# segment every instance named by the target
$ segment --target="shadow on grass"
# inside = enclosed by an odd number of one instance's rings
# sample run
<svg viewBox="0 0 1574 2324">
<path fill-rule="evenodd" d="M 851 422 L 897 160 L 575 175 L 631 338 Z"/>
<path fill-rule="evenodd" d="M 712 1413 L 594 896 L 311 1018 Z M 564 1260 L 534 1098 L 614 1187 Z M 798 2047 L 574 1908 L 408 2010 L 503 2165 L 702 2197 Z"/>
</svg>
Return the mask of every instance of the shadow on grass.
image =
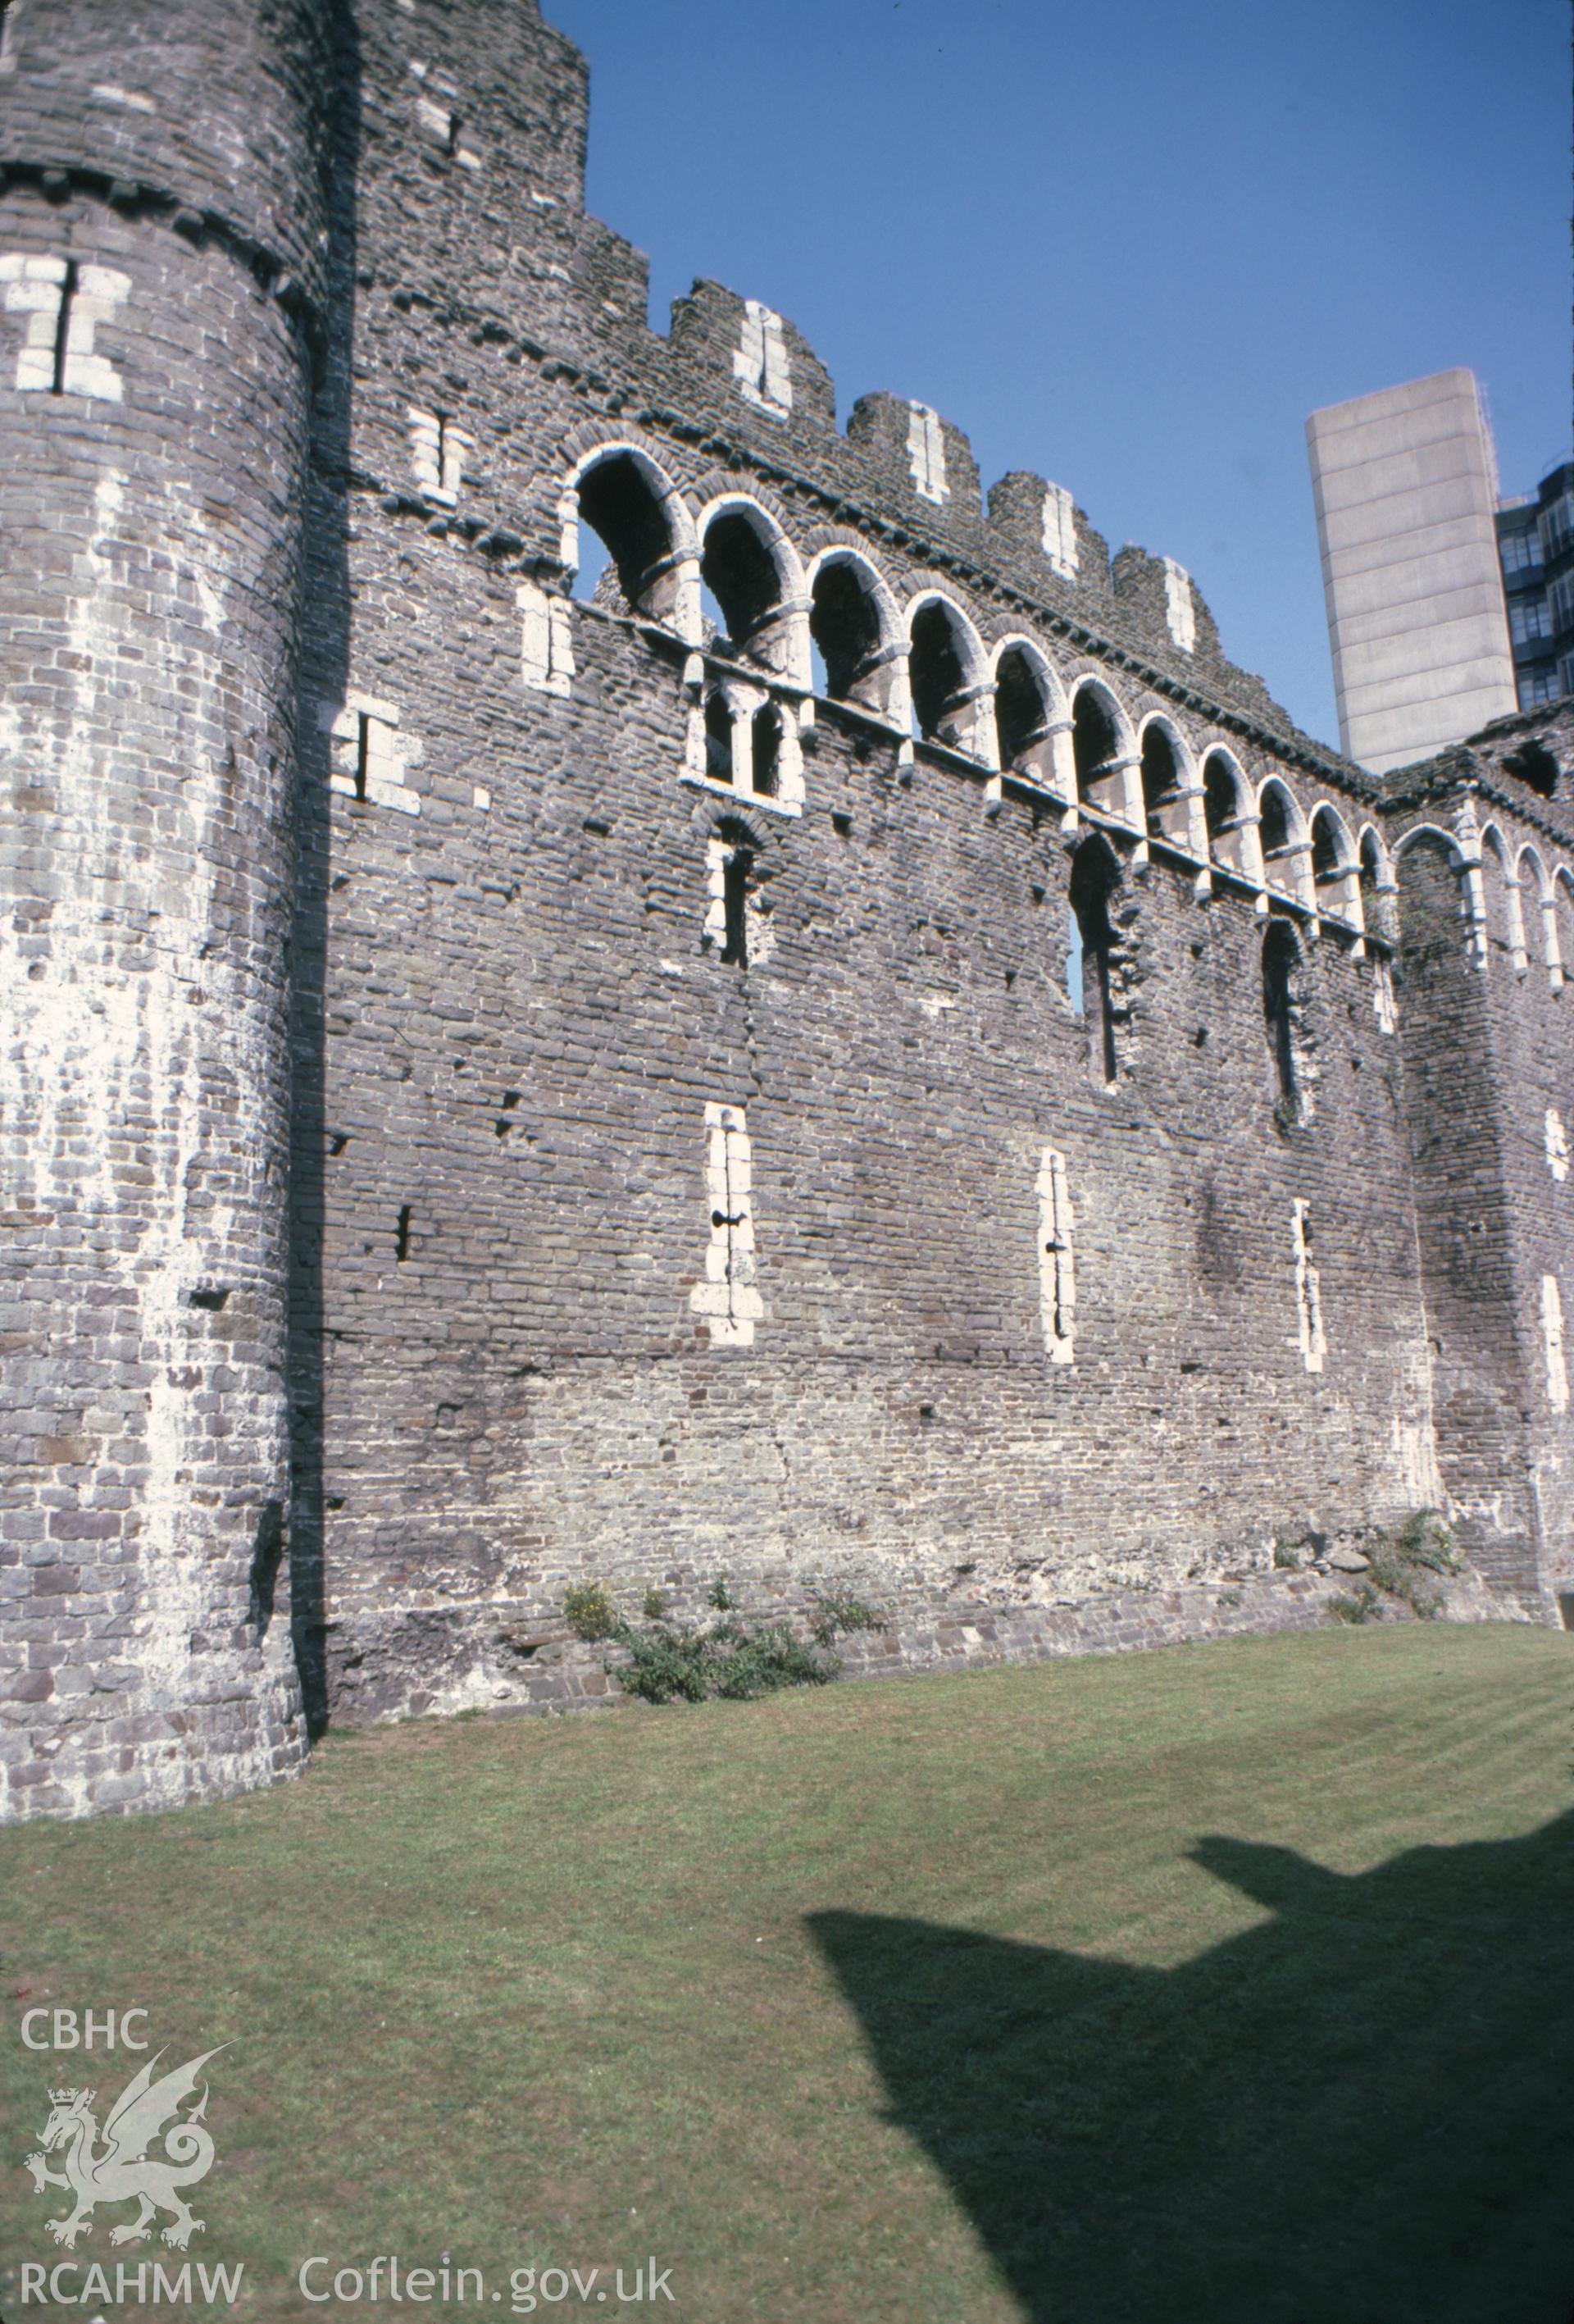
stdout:
<svg viewBox="0 0 1574 2324">
<path fill-rule="evenodd" d="M 1193 1859 L 1273 1916 L 1173 1970 L 1131 1967 L 917 1922 L 825 1911 L 809 1923 L 863 2029 L 889 2097 L 888 2118 L 916 2140 L 943 2174 L 1031 2324 L 1570 2324 L 1574 2305 L 1574 1815 L 1518 1840 L 1416 1849 L 1356 1877 L 1329 1872 L 1288 1849 L 1210 1837 Z"/>
</svg>

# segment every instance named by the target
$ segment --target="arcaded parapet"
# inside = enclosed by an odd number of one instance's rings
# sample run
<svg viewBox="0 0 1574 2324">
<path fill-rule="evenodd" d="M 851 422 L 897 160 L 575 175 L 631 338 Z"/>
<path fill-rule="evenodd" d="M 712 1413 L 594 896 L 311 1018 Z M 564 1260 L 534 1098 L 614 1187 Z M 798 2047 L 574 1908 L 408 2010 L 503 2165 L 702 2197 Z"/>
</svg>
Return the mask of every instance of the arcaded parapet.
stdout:
<svg viewBox="0 0 1574 2324">
<path fill-rule="evenodd" d="M 323 79 L 322 10 L 207 4 L 181 14 L 72 2 L 8 12 L 6 111 L 18 136 L 0 216 L 0 521 L 5 531 L 5 919 L 6 1435 L 14 1451 L 0 1527 L 0 1812 L 67 1812 L 175 1801 L 257 1783 L 293 1763 L 303 1746 L 288 1636 L 288 1455 L 284 1386 L 286 1128 L 285 943 L 293 863 L 295 595 L 312 330 Z"/>
</svg>

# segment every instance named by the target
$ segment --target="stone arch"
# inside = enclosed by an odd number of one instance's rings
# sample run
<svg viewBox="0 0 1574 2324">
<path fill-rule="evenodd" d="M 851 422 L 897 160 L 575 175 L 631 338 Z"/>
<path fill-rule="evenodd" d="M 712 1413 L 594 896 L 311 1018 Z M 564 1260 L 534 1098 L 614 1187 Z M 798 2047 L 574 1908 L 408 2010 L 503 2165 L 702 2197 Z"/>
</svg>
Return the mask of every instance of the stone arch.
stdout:
<svg viewBox="0 0 1574 2324">
<path fill-rule="evenodd" d="M 1565 971 L 1560 952 L 1555 903 L 1551 881 L 1542 856 L 1533 843 L 1525 843 L 1519 851 L 1515 864 L 1527 932 L 1534 927 L 1536 933 L 1533 947 L 1546 969 L 1554 989 L 1560 989 Z"/>
<path fill-rule="evenodd" d="M 1344 817 L 1331 803 L 1322 800 L 1314 808 L 1310 820 L 1311 867 L 1317 910 L 1359 930 L 1364 927 L 1358 855 Z"/>
<path fill-rule="evenodd" d="M 1257 794 L 1258 837 L 1266 884 L 1287 895 L 1308 909 L 1315 909 L 1316 893 L 1312 870 L 1312 841 L 1304 815 L 1293 795 L 1281 778 L 1271 774 L 1263 780 Z"/>
<path fill-rule="evenodd" d="M 917 737 L 934 741 L 994 766 L 995 735 L 992 714 L 993 681 L 980 633 L 963 610 L 943 591 L 929 588 L 917 593 L 907 604 L 906 626 L 909 641 L 908 680 Z"/>
<path fill-rule="evenodd" d="M 1224 745 L 1214 745 L 1206 752 L 1201 769 L 1205 828 L 1209 854 L 1216 864 L 1256 885 L 1262 884 L 1262 866 L 1257 837 L 1257 811 L 1250 782 L 1235 754 Z"/>
<path fill-rule="evenodd" d="M 689 821 L 702 846 L 706 884 L 706 901 L 700 947 L 729 964 L 745 968 L 768 957 L 775 944 L 769 885 L 782 862 L 769 820 L 743 806 L 705 799 L 698 803 Z"/>
<path fill-rule="evenodd" d="M 665 470 L 640 445 L 618 438 L 584 451 L 569 473 L 558 503 L 561 562 L 571 573 L 580 560 L 579 527 L 587 522 L 605 546 L 622 604 L 630 612 L 670 625 L 692 643 L 699 640 L 699 591 L 697 545 L 689 512 Z M 597 597 L 610 587 L 603 577 Z"/>
<path fill-rule="evenodd" d="M 1499 825 L 1489 822 L 1481 833 L 1481 874 L 1484 933 L 1489 959 L 1495 954 L 1505 959 L 1514 975 L 1524 975 L 1529 964 L 1523 901 L 1518 866 Z"/>
<path fill-rule="evenodd" d="M 995 644 L 991 664 L 996 752 L 1000 769 L 1016 771 L 1057 794 L 1070 806 L 1075 799 L 1074 772 L 1070 755 L 1070 711 L 1059 676 L 1037 642 L 1021 633 L 1009 633 Z"/>
<path fill-rule="evenodd" d="M 695 521 L 702 581 L 723 611 L 727 641 L 741 652 L 796 685 L 810 685 L 809 602 L 801 560 L 794 545 L 776 518 L 753 497 L 731 490 L 719 493 L 703 507 Z"/>
<path fill-rule="evenodd" d="M 1129 715 L 1105 678 L 1086 671 L 1073 682 L 1071 696 L 1072 752 L 1079 801 L 1119 820 L 1139 833 L 1145 829 L 1137 741 Z"/>
<path fill-rule="evenodd" d="M 907 639 L 893 594 L 879 569 L 861 548 L 833 542 L 813 556 L 805 575 L 811 638 L 824 662 L 827 696 L 848 702 L 905 727 L 907 720 Z"/>
<path fill-rule="evenodd" d="M 1363 924 L 1367 933 L 1391 948 L 1397 942 L 1396 885 L 1393 865 L 1385 839 L 1376 826 L 1369 822 L 1362 827 L 1357 846 L 1358 875 L 1361 894 Z"/>
<path fill-rule="evenodd" d="M 1465 923 L 1464 945 L 1484 955 L 1480 896 L 1483 884 L 1479 863 L 1467 857 L 1457 836 L 1436 824 L 1422 823 L 1411 826 L 1395 841 L 1393 851 L 1399 909 L 1399 936 L 1405 960 L 1441 962 L 1444 948 L 1462 942 L 1452 924 L 1457 918 Z M 1453 887 L 1452 908 L 1445 917 L 1441 911 L 1445 878 Z"/>
<path fill-rule="evenodd" d="M 1551 892 L 1552 903 L 1552 923 L 1559 949 L 1564 987 L 1574 978 L 1574 874 L 1567 864 L 1559 862 L 1553 870 L 1551 881 Z"/>
<path fill-rule="evenodd" d="M 1142 720 L 1138 732 L 1139 768 L 1146 830 L 1150 838 L 1162 838 L 1197 859 L 1207 860 L 1207 839 L 1202 797 L 1194 757 L 1188 740 L 1173 720 L 1164 714 L 1153 713 Z"/>
</svg>

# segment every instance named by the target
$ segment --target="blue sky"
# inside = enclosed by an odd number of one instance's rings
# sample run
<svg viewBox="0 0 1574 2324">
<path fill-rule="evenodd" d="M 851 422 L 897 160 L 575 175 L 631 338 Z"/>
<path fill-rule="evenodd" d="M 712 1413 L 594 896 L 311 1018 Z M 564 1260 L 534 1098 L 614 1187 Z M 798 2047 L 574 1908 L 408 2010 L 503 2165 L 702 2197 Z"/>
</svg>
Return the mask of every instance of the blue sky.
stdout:
<svg viewBox="0 0 1574 2324">
<path fill-rule="evenodd" d="M 1130 538 L 1192 569 L 1234 659 L 1259 671 L 1300 723 L 1328 742 L 1338 737 L 1303 429 L 1313 407 L 1460 364 L 1486 388 L 1505 492 L 1528 490 L 1570 446 L 1569 19 L 1564 0 L 1210 0 L 1204 9 L 1140 0 L 543 0 L 543 13 L 583 48 L 593 68 L 588 204 L 651 256 L 653 321 L 699 276 L 711 275 L 792 317 L 833 375 L 842 420 L 860 393 L 879 387 L 931 402 L 970 434 L 986 486 L 1010 467 L 1032 467 L 1070 488 L 1115 549 Z"/>
</svg>

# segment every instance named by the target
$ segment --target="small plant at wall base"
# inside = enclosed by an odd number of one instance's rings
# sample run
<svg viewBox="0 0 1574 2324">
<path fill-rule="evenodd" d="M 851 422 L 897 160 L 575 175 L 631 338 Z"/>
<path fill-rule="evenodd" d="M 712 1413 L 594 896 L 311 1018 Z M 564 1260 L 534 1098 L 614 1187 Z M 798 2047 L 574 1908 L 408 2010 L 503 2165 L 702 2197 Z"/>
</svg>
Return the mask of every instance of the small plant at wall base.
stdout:
<svg viewBox="0 0 1574 2324">
<path fill-rule="evenodd" d="M 1293 1542 L 1282 1534 L 1275 1534 L 1273 1544 L 1272 1563 L 1275 1570 L 1300 1571 L 1302 1560 L 1299 1550 Z"/>
<path fill-rule="evenodd" d="M 1379 1590 L 1409 1604 L 1420 1619 L 1436 1618 L 1442 1611 L 1442 1594 L 1424 1586 L 1423 1576 L 1453 1574 L 1462 1571 L 1463 1562 L 1456 1549 L 1450 1529 L 1437 1511 L 1426 1508 L 1415 1512 L 1386 1537 L 1370 1563 L 1370 1578 Z"/>
<path fill-rule="evenodd" d="M 876 1609 L 852 1593 L 836 1591 L 823 1591 L 817 1595 L 817 1611 L 811 1625 L 812 1635 L 823 1646 L 829 1646 L 837 1636 L 884 1628 L 883 1618 Z"/>
<path fill-rule="evenodd" d="M 655 1704 L 678 1700 L 695 1702 L 713 1697 L 745 1701 L 790 1686 L 827 1684 L 838 1677 L 840 1665 L 836 1659 L 796 1638 L 784 1623 L 755 1629 L 739 1621 L 725 1621 L 708 1630 L 683 1632 L 666 1623 L 654 1623 L 645 1630 L 621 1624 L 612 1636 L 630 1659 L 616 1669 L 624 1690 Z"/>
<path fill-rule="evenodd" d="M 647 1620 L 658 1621 L 665 1618 L 667 1609 L 667 1594 L 659 1586 L 653 1582 L 646 1586 L 642 1600 L 642 1611 Z"/>
<path fill-rule="evenodd" d="M 709 1587 L 706 1592 L 706 1601 L 712 1607 L 719 1610 L 728 1610 L 732 1609 L 736 1602 L 732 1593 L 727 1577 L 723 1575 L 717 1578 Z"/>
<path fill-rule="evenodd" d="M 563 1612 L 577 1637 L 589 1641 L 598 1640 L 613 1636 L 619 1627 L 615 1603 L 604 1584 L 597 1581 L 574 1585 L 566 1592 Z"/>
<path fill-rule="evenodd" d="M 1353 1626 L 1362 1625 L 1371 1619 L 1380 1602 L 1376 1591 L 1368 1584 L 1363 1583 L 1358 1595 L 1338 1594 L 1328 1600 L 1328 1611 L 1334 1618 Z"/>
</svg>

